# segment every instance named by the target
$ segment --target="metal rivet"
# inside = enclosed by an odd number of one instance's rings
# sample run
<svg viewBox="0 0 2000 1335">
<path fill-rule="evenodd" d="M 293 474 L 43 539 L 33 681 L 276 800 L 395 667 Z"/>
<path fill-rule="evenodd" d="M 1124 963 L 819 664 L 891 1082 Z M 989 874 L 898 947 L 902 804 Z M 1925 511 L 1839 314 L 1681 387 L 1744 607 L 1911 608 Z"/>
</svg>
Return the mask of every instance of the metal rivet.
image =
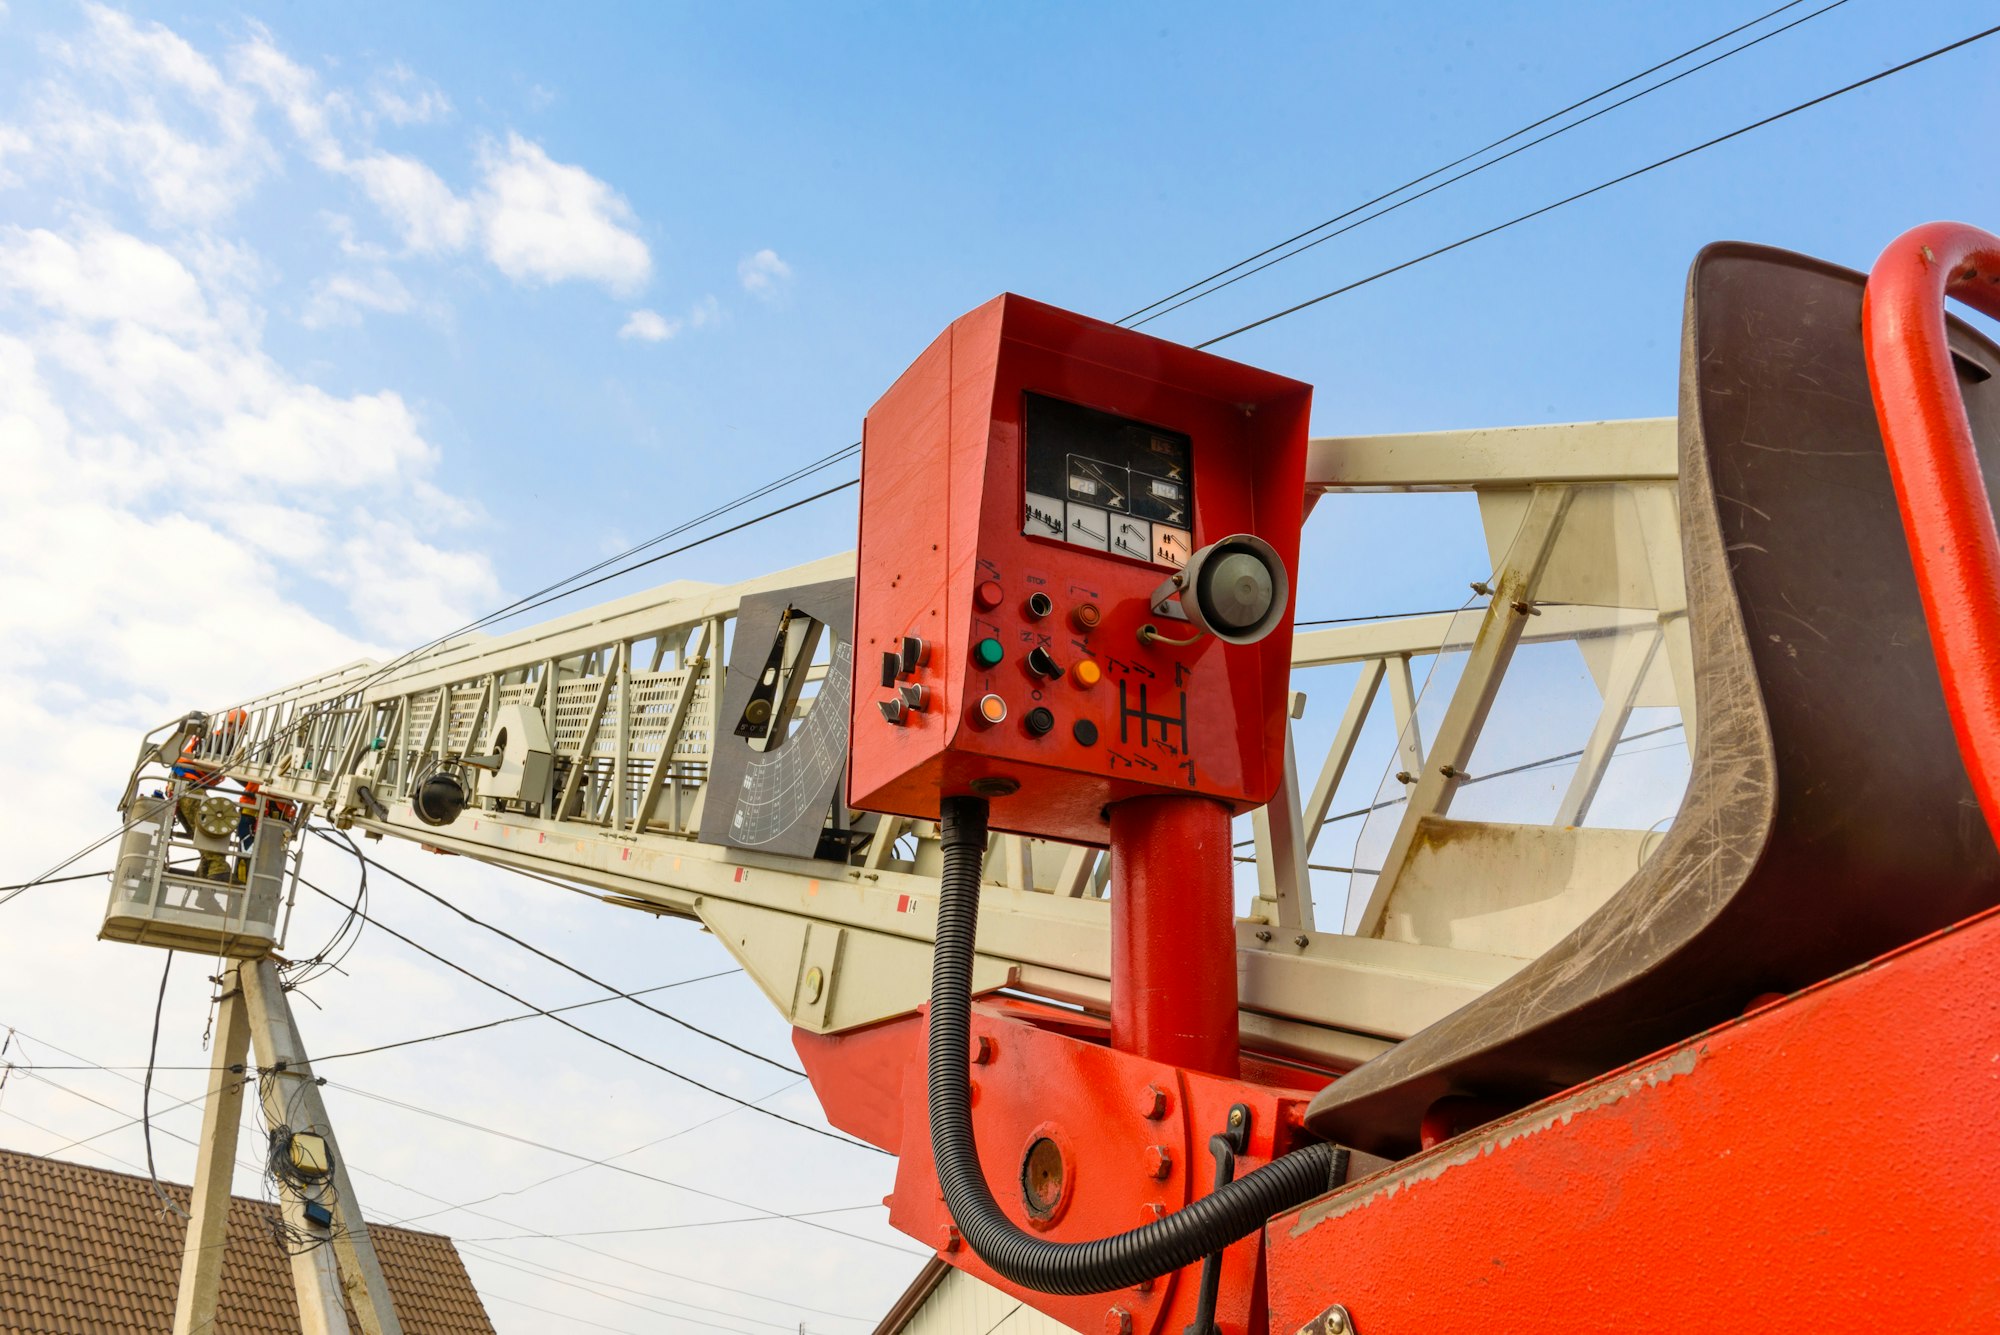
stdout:
<svg viewBox="0 0 2000 1335">
<path fill-rule="evenodd" d="M 809 969 L 805 977 L 805 986 L 806 1000 L 810 1003 L 816 1002 L 821 998 L 824 982 L 824 976 L 821 969 L 816 966 Z"/>
</svg>

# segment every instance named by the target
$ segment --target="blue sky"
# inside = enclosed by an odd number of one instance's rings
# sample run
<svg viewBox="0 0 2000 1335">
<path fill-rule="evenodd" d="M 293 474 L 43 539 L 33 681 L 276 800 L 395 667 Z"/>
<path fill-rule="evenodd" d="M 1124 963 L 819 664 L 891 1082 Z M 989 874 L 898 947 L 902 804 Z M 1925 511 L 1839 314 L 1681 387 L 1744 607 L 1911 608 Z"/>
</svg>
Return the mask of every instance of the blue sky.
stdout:
<svg viewBox="0 0 2000 1335">
<path fill-rule="evenodd" d="M 856 439 L 867 406 L 946 322 L 1003 289 L 1112 318 L 1773 7 L 1742 3 L 894 6 L 82 5 L 0 0 L 0 692 L 14 747 L 41 766 L 36 811 L 0 810 L 0 885 L 31 875 L 105 828 L 137 733 L 170 715 L 423 639 Z M 1946 216 L 2000 228 L 2000 184 L 1978 166 L 1976 135 L 2000 112 L 1995 39 L 1226 343 L 1220 351 L 1314 383 L 1316 433 L 1348 434 L 1671 414 L 1684 274 L 1712 239 L 1763 240 L 1863 268 L 1903 228 Z M 1855 0 L 1527 154 L 1147 326 L 1196 342 L 1992 24 L 1991 4 Z M 549 1035 L 398 1056 L 355 1083 L 478 1114 L 557 1142 L 623 1143 L 715 1110 Z M 135 1058 L 156 977 L 151 957 L 92 942 L 97 896 L 45 889 L 0 910 L 0 1022 L 109 1062 Z M 1308 532 L 1301 615 L 1332 616 L 1452 606 L 1486 566 L 1465 499 L 1370 499 L 1322 506 Z M 548 902 L 431 858 L 409 866 L 633 987 L 728 966 L 720 951 L 672 923 L 609 932 L 598 906 Z M 500 1013 L 377 939 L 349 978 L 323 983 L 307 1037 L 345 1048 Z M 642 1161 L 796 1208 L 868 1203 L 888 1185 L 880 1165 L 838 1163 L 735 1124 Z M 847 1313 L 880 1312 L 918 1261 L 873 1243 L 851 1256 L 725 1230 L 676 1236 L 687 1269 L 777 1277 Z M 337 1113 L 379 1164 L 459 1200 L 563 1168 L 506 1146 L 477 1148 L 351 1100 Z M 645 572 L 729 581 L 839 550 L 852 543 L 852 493 Z M 17 1083 L 0 1143 L 40 1151 L 116 1117 Z M 518 1203 L 539 1227 L 633 1217 L 632 1184 L 583 1176 Z M 646 1333 L 684 1326 L 478 1261 L 481 1287 Z M 787 1036 L 748 984 L 724 978 L 688 1012 L 778 1055 Z M 396 911 L 549 1005 L 589 996 L 396 900 Z M 196 1063 L 205 986 L 191 966 L 173 987 L 163 1054 Z M 716 1054 L 606 1015 L 605 1029 L 706 1070 Z M 706 1301 L 788 1323 L 801 1314 L 710 1292 Z M 495 1308 L 504 1332 L 546 1329 L 541 1318 Z M 728 1088 L 763 1095 L 756 1071 L 722 1067 Z M 449 1215 L 432 1224 L 469 1237 L 496 1225 Z M 417 1209 L 391 1192 L 368 1199 L 387 1218 Z M 114 1104 L 132 1101 L 114 1077 L 84 1074 Z M 843 1225 L 897 1245 L 875 1213 Z M 185 1176 L 186 1147 L 167 1143 L 162 1168 Z M 129 1130 L 100 1143 L 130 1158 Z"/>
</svg>

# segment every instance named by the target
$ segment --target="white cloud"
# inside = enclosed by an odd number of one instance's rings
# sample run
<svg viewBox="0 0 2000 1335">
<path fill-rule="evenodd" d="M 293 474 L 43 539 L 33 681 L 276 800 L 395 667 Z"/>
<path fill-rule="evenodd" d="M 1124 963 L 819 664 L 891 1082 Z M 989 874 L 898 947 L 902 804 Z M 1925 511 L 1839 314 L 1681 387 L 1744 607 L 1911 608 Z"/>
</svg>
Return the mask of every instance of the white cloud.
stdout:
<svg viewBox="0 0 2000 1335">
<path fill-rule="evenodd" d="M 771 249 L 764 248 L 744 257 L 738 264 L 739 279 L 745 291 L 767 300 L 775 298 L 784 286 L 788 284 L 792 274 L 790 266 Z"/>
<path fill-rule="evenodd" d="M 415 303 L 410 291 L 393 272 L 384 267 L 369 272 L 335 274 L 318 282 L 300 317 L 307 328 L 358 324 L 364 311 L 394 314 L 410 311 Z"/>
<path fill-rule="evenodd" d="M 398 125 L 427 124 L 445 119 L 451 114 L 452 106 L 447 96 L 435 84 L 420 78 L 406 66 L 398 62 L 371 88 L 371 98 L 379 114 Z"/>
<path fill-rule="evenodd" d="M 43 308 L 85 322 L 127 320 L 153 329 L 188 330 L 207 325 L 213 319 L 193 274 L 173 255 L 134 237 L 98 226 L 86 226 L 74 240 L 45 229 L 0 228 L 0 264 L 7 272 L 0 281 L 21 291 Z"/>
<path fill-rule="evenodd" d="M 18 167 L 39 174 L 82 174 L 132 188 L 157 221 L 204 224 L 226 215 L 250 192 L 276 159 L 255 125 L 256 101 L 250 92 L 224 78 L 217 66 L 175 33 L 156 23 L 142 26 L 115 10 L 93 4 L 85 6 L 86 27 L 78 38 L 51 44 L 56 61 L 74 74 L 74 82 L 51 82 L 36 90 L 32 121 L 5 134 Z"/>
<path fill-rule="evenodd" d="M 684 330 L 701 328 L 719 318 L 720 304 L 712 294 L 699 300 L 681 317 L 668 318 L 651 309 L 634 310 L 619 331 L 619 338 L 656 342 L 673 338 Z"/>
<path fill-rule="evenodd" d="M 0 230 L 0 330 L 11 331 L 0 373 L 13 390 L 0 404 L 0 434 L 10 462 L 10 503 L 45 494 L 108 512 L 101 521 L 69 514 L 62 522 L 87 531 L 122 522 L 140 529 L 175 517 L 202 530 L 182 537 L 233 544 L 252 561 L 268 558 L 272 543 L 262 538 L 245 546 L 234 525 L 234 496 L 321 516 L 364 495 L 374 514 L 426 530 L 474 514 L 461 502 L 439 497 L 429 480 L 438 458 L 406 400 L 394 390 L 337 394 L 290 374 L 263 350 L 258 312 L 225 285 L 244 262 L 215 250 L 192 266 L 159 244 L 94 224 L 67 231 Z M 326 545 L 323 537 L 295 550 L 287 576 L 347 594 L 354 586 L 354 557 L 345 555 L 331 567 L 305 562 Z M 450 594 L 467 611 L 498 592 L 482 557 Z M 361 279 L 327 299 L 393 306 L 399 289 Z M 379 589 L 386 601 L 403 606 L 417 597 L 394 584 L 428 585 L 428 576 L 407 568 Z M 51 508 L 38 506 L 31 527 L 41 525 Z"/>
<path fill-rule="evenodd" d="M 648 309 L 634 310 L 619 331 L 619 338 L 658 342 L 669 338 L 677 331 L 678 323 L 672 324 L 655 311 Z"/>
<path fill-rule="evenodd" d="M 518 281 L 548 283 L 571 279 L 594 281 L 617 294 L 642 288 L 652 272 L 649 248 L 630 228 L 634 220 L 629 206 L 610 186 L 577 166 L 555 162 L 538 144 L 510 132 L 505 145 L 487 144 L 481 155 L 483 181 L 478 197 L 486 255 L 502 272 Z"/>
<path fill-rule="evenodd" d="M 435 253 L 461 250 L 471 237 L 475 211 L 451 190 L 431 168 L 413 158 L 382 152 L 352 162 L 346 169 L 400 232 L 406 247 L 418 253 Z"/>
</svg>

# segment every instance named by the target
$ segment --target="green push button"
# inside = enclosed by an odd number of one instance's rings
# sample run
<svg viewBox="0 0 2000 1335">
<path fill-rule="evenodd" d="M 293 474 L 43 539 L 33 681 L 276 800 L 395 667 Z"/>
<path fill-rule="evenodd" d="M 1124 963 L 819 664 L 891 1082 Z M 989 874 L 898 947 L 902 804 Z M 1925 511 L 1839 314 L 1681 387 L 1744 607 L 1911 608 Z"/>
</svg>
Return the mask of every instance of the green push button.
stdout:
<svg viewBox="0 0 2000 1335">
<path fill-rule="evenodd" d="M 1004 648 L 998 638 L 988 637 L 979 641 L 974 647 L 974 658 L 980 666 L 990 669 L 1001 664 L 1005 656 Z"/>
</svg>

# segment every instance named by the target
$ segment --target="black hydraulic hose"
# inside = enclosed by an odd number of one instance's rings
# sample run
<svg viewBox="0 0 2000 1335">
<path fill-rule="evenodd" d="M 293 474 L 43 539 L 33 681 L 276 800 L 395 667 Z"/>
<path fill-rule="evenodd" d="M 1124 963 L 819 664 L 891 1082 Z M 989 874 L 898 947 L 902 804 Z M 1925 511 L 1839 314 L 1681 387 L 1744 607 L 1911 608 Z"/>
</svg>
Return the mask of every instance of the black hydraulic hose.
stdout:
<svg viewBox="0 0 2000 1335">
<path fill-rule="evenodd" d="M 969 1076 L 970 999 L 982 863 L 987 839 L 987 802 L 978 798 L 944 798 L 941 813 L 943 860 L 929 1016 L 928 1101 L 934 1158 L 948 1210 L 970 1248 L 1004 1278 L 1037 1291 L 1064 1294 L 1098 1293 L 1131 1287 L 1184 1267 L 1256 1231 L 1273 1215 L 1327 1191 L 1335 1147 L 1319 1143 L 1287 1154 L 1167 1217 L 1125 1233 L 1083 1243 L 1056 1243 L 1033 1236 L 1005 1217 L 986 1182 L 978 1160 L 970 1109 Z"/>
</svg>

